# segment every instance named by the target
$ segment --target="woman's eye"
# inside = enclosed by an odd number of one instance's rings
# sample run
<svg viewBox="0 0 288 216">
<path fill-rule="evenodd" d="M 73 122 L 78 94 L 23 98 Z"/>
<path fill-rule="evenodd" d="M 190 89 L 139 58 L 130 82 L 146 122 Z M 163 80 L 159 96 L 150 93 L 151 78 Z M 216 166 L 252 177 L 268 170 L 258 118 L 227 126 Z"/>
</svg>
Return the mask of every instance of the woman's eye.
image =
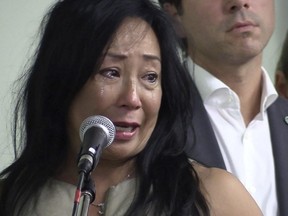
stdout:
<svg viewBox="0 0 288 216">
<path fill-rule="evenodd" d="M 114 69 L 104 69 L 100 70 L 99 74 L 100 74 L 105 77 L 110 78 L 118 77 L 120 76 L 118 71 Z"/>
<path fill-rule="evenodd" d="M 158 74 L 154 73 L 148 73 L 150 74 L 146 74 L 143 78 L 146 80 L 151 83 L 155 83 L 156 82 L 158 78 Z"/>
</svg>

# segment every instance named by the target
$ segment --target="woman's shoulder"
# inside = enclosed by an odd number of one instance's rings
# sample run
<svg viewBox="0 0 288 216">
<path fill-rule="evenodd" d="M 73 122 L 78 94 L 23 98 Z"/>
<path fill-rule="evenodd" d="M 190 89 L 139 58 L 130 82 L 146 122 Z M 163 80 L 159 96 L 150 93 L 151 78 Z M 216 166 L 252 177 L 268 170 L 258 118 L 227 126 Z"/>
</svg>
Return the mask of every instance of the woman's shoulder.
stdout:
<svg viewBox="0 0 288 216">
<path fill-rule="evenodd" d="M 192 163 L 195 170 L 198 175 L 200 183 L 200 188 L 202 192 L 209 204 L 211 211 L 212 215 L 227 215 L 232 216 L 241 215 L 252 216 L 262 215 L 261 211 L 254 200 L 248 192 L 243 185 L 235 176 L 228 172 L 224 170 L 217 168 L 209 168 L 195 162 Z"/>
<path fill-rule="evenodd" d="M 196 162 L 194 162 L 192 163 L 193 167 L 197 173 L 199 178 L 202 181 L 200 182 L 206 185 L 206 186 L 210 186 L 211 183 L 212 187 L 216 183 L 227 188 L 233 184 L 237 184 L 240 183 L 238 179 L 233 175 L 225 170 L 219 168 L 211 167 L 207 167 L 203 165 Z"/>
<path fill-rule="evenodd" d="M 76 186 L 71 185 L 71 184 L 54 179 L 49 179 L 43 187 L 42 187 L 37 195 L 32 197 L 32 199 L 28 202 L 23 210 L 26 213 L 22 215 L 34 216 L 39 215 L 43 216 L 60 215 L 70 215 L 72 211 L 73 207 L 73 200 L 76 188 Z"/>
</svg>

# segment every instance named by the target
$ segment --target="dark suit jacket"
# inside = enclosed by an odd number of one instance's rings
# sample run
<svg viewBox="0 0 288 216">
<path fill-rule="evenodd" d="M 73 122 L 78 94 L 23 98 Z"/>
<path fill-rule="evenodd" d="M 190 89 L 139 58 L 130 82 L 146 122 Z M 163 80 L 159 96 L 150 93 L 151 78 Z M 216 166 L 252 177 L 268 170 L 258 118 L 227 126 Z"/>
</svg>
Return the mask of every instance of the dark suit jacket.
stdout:
<svg viewBox="0 0 288 216">
<path fill-rule="evenodd" d="M 268 114 L 272 144 L 272 147 L 274 156 L 276 177 L 278 203 L 280 216 L 288 216 L 288 119 L 285 121 L 285 117 L 288 118 L 288 101 L 283 98 L 279 97 L 268 109 Z M 193 100 L 194 106 L 193 121 L 193 128 L 189 128 L 189 135 L 187 149 L 188 156 L 208 166 L 217 167 L 225 169 L 224 161 L 220 151 L 220 149 L 207 113 L 203 104 L 198 102 L 202 100 L 199 94 L 196 94 Z"/>
</svg>

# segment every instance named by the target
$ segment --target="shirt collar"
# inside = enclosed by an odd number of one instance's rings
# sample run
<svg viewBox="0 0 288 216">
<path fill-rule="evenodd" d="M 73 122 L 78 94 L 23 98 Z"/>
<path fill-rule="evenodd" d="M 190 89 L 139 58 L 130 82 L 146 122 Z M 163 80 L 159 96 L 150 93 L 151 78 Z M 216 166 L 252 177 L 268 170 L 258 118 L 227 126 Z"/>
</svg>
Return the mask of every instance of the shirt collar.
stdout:
<svg viewBox="0 0 288 216">
<path fill-rule="evenodd" d="M 261 107 L 261 111 L 264 111 L 277 99 L 278 95 L 278 94 L 273 83 L 272 82 L 267 72 L 264 67 L 262 67 L 263 75 L 263 86 L 262 90 Z"/>
<path fill-rule="evenodd" d="M 224 107 L 229 107 L 240 108 L 240 102 L 237 94 L 224 83 L 211 74 L 203 68 L 198 65 L 194 63 L 189 56 L 186 60 L 186 65 L 188 69 L 190 74 L 196 85 L 205 104 L 210 105 L 208 104 Z M 262 67 L 263 84 L 260 112 L 262 113 L 277 99 L 278 95 L 276 90 L 266 70 Z"/>
</svg>

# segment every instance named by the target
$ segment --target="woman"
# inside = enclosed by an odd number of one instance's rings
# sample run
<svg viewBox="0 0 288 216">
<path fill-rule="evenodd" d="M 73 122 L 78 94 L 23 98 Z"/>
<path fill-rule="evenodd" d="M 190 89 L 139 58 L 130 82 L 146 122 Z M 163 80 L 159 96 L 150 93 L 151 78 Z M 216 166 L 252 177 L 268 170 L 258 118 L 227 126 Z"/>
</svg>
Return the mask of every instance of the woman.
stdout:
<svg viewBox="0 0 288 216">
<path fill-rule="evenodd" d="M 17 160 L 2 172 L 3 182 L 1 196 L 1 215 L 71 215 L 74 195 L 78 179 L 77 158 L 81 145 L 78 131 L 81 123 L 89 116 L 100 115 L 108 117 L 116 127 L 116 136 L 112 144 L 103 150 L 99 163 L 91 173 L 91 178 L 96 184 L 96 198 L 89 208 L 89 215 L 258 215 L 262 215 L 256 204 L 238 181 L 226 172 L 215 169 L 208 169 L 188 159 L 185 153 L 186 131 L 191 115 L 193 96 L 195 88 L 187 73 L 183 69 L 179 60 L 174 32 L 162 11 L 148 0 L 66 0 L 57 2 L 44 20 L 45 29 L 36 56 L 35 61 L 27 75 L 15 112 L 15 138 L 18 133 L 18 126 L 22 136 L 16 143 L 24 147 Z"/>
</svg>

